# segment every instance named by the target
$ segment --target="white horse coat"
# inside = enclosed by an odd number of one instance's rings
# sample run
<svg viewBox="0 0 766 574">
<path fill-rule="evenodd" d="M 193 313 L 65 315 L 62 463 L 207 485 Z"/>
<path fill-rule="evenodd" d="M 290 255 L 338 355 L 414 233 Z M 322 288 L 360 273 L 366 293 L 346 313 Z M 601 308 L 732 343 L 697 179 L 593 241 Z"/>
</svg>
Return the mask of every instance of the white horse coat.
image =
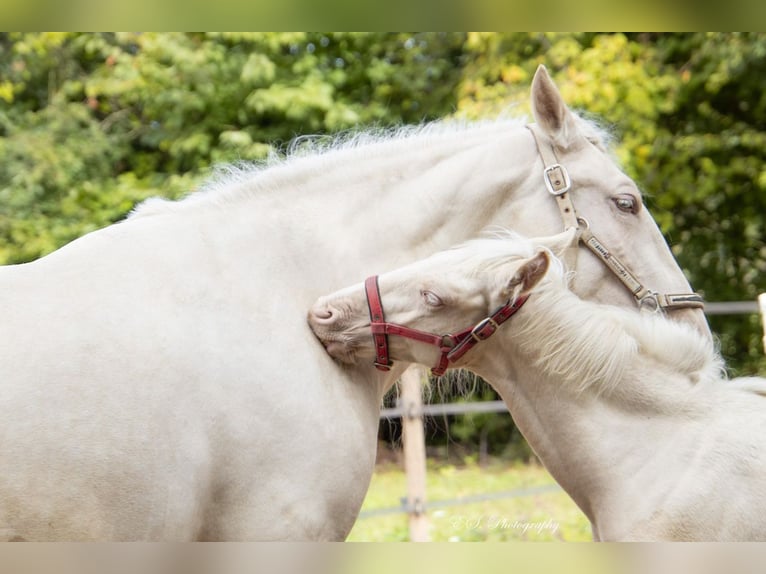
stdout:
<svg viewBox="0 0 766 574">
<path fill-rule="evenodd" d="M 266 168 L 236 173 L 178 203 L 151 199 L 123 222 L 85 236 L 35 262 L 0 269 L 0 538 L 32 540 L 343 540 L 354 523 L 373 472 L 380 401 L 401 370 L 384 375 L 338 368 L 306 326 L 306 311 L 315 298 L 375 270 L 386 270 L 472 236 L 489 226 L 553 233 L 561 229 L 560 215 L 542 183 L 542 163 L 530 132 L 517 122 L 496 122 L 464 127 L 428 127 L 371 142 L 291 158 Z M 594 127 L 570 114 L 543 68 L 533 83 L 534 118 L 571 173 L 577 207 L 615 252 L 653 289 L 682 293 L 690 289 L 650 215 L 619 212 L 614 196 L 627 193 L 641 200 L 635 185 L 607 157 Z M 593 256 L 581 250 L 575 288 L 582 296 L 634 307 L 629 294 Z M 706 329 L 702 312 L 687 310 L 673 314 Z"/>
</svg>

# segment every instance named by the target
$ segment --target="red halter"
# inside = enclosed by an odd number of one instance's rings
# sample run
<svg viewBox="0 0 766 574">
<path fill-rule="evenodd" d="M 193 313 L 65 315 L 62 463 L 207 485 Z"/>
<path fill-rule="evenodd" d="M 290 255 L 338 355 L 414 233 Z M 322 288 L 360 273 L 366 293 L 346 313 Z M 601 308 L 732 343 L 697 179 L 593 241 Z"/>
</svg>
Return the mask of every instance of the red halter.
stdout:
<svg viewBox="0 0 766 574">
<path fill-rule="evenodd" d="M 502 323 L 506 321 L 522 307 L 528 297 L 522 296 L 512 303 L 510 301 L 482 320 L 474 326 L 454 334 L 438 335 L 396 324 L 385 322 L 383 309 L 378 284 L 378 276 L 371 276 L 365 280 L 365 288 L 370 316 L 370 325 L 376 353 L 374 364 L 378 370 L 389 371 L 392 365 L 388 352 L 388 335 L 396 335 L 433 345 L 439 347 L 441 354 L 437 363 L 430 371 L 435 375 L 443 375 L 450 362 L 458 359 L 480 342 L 489 338 Z"/>
</svg>

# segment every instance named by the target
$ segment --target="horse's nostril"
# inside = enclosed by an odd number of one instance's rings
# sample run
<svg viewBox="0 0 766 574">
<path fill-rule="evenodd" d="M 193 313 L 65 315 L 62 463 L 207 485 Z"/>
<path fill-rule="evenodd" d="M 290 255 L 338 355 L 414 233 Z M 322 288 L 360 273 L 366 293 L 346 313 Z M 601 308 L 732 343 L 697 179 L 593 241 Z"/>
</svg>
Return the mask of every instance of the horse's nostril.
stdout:
<svg viewBox="0 0 766 574">
<path fill-rule="evenodd" d="M 334 315 L 333 310 L 328 307 L 323 307 L 319 308 L 314 308 L 313 313 L 315 319 L 321 322 L 329 322 L 333 319 Z"/>
</svg>

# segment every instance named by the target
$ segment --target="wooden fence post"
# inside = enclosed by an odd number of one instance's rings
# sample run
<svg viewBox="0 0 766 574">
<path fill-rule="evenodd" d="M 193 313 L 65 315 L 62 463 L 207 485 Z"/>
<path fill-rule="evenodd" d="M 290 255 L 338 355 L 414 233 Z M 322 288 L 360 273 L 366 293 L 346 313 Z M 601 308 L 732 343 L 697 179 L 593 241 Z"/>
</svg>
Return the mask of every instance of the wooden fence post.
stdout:
<svg viewBox="0 0 766 574">
<path fill-rule="evenodd" d="M 402 375 L 400 381 L 400 404 L 404 412 L 402 417 L 403 435 L 404 464 L 407 482 L 407 506 L 409 510 L 409 520 L 410 540 L 414 542 L 425 542 L 430 540 L 428 532 L 429 524 L 425 508 L 426 500 L 426 460 L 423 415 L 422 390 L 421 385 L 426 372 L 423 367 L 412 365 Z"/>
<path fill-rule="evenodd" d="M 759 295 L 758 299 L 760 310 L 764 335 L 763 336 L 763 343 L 764 353 L 766 353 L 766 292 Z"/>
</svg>

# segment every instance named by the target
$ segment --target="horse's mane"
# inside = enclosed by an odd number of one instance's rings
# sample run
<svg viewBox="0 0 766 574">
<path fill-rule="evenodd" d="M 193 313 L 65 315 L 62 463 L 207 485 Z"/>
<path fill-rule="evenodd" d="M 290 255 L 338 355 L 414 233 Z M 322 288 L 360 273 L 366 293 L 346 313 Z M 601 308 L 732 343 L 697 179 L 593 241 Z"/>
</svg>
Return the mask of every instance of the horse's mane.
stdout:
<svg viewBox="0 0 766 574">
<path fill-rule="evenodd" d="M 599 393 L 613 391 L 631 370 L 636 369 L 636 361 L 650 361 L 667 367 L 669 372 L 686 375 L 696 382 L 713 382 L 725 378 L 724 364 L 712 340 L 704 337 L 688 325 L 669 320 L 659 315 L 648 315 L 617 307 L 581 300 L 566 288 L 555 266 L 532 296 L 537 313 L 520 314 L 512 333 L 522 341 L 524 351 L 537 357 L 537 367 L 581 392 L 593 388 Z"/>
<path fill-rule="evenodd" d="M 506 114 L 494 119 L 475 121 L 450 118 L 421 124 L 385 128 L 377 127 L 350 130 L 332 135 L 307 135 L 295 137 L 282 151 L 273 151 L 264 161 L 242 162 L 215 166 L 209 178 L 195 191 L 178 201 L 171 201 L 160 198 L 150 198 L 136 207 L 129 217 L 140 217 L 198 205 L 226 206 L 241 199 L 291 186 L 298 186 L 341 166 L 345 169 L 367 159 L 398 154 L 403 158 L 408 158 L 413 150 L 433 148 L 448 143 L 461 144 L 468 136 L 485 140 L 523 126 L 528 119 L 524 117 L 510 117 Z M 611 139 L 609 132 L 590 119 L 578 117 L 578 123 L 584 136 L 604 151 L 608 150 Z"/>
<path fill-rule="evenodd" d="M 391 127 L 372 127 L 350 130 L 331 135 L 302 135 L 291 140 L 283 150 L 275 149 L 265 158 L 259 161 L 230 163 L 214 166 L 210 175 L 197 190 L 178 201 L 170 201 L 159 198 L 151 198 L 136 206 L 130 217 L 149 215 L 199 205 L 225 206 L 246 198 L 292 186 L 298 186 L 341 167 L 347 169 L 371 158 L 401 154 L 405 157 L 414 150 L 436 146 L 445 141 L 459 142 L 466 134 L 475 134 L 485 138 L 492 138 L 495 132 L 501 132 L 524 124 L 523 118 L 499 118 L 475 122 L 460 120 L 439 120 L 422 124 Z"/>
</svg>

